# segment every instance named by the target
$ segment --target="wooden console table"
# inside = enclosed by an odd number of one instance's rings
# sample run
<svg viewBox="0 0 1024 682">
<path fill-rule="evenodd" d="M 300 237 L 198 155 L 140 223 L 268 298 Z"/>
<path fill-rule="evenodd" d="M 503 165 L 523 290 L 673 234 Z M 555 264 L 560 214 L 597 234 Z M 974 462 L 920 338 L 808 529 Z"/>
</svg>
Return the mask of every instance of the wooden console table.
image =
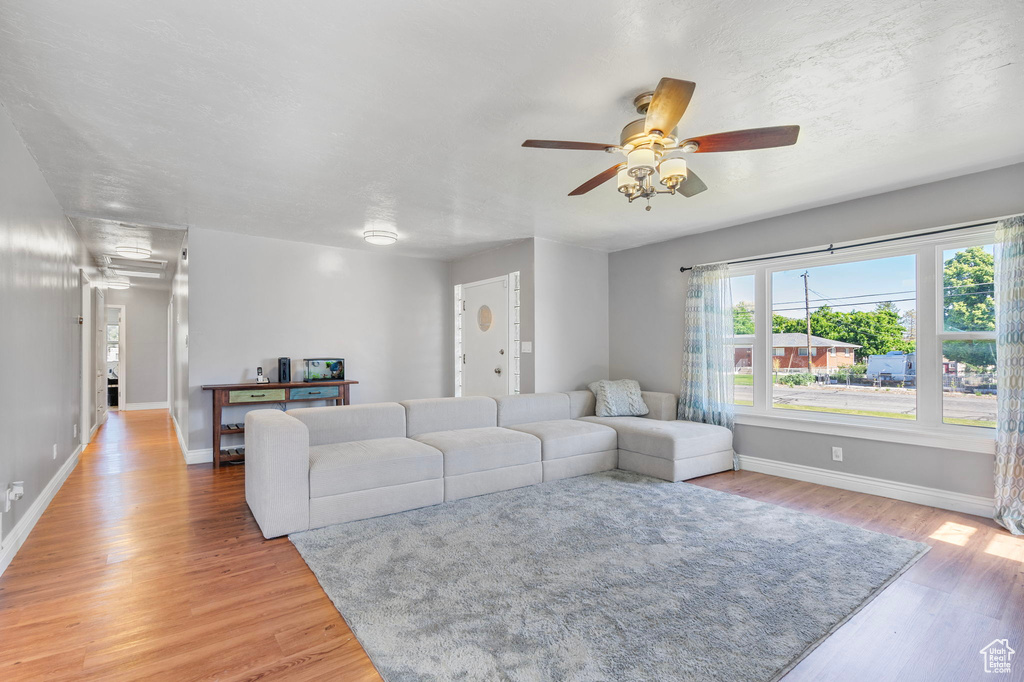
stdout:
<svg viewBox="0 0 1024 682">
<path fill-rule="evenodd" d="M 223 407 L 258 404 L 321 401 L 333 402 L 334 405 L 346 405 L 350 403 L 350 386 L 360 382 L 346 380 L 341 381 L 292 382 L 288 383 L 245 383 L 237 384 L 205 385 L 201 388 L 212 392 L 213 406 L 213 466 L 218 469 L 223 462 L 244 462 L 244 455 L 221 449 L 221 435 L 244 433 L 244 428 L 233 428 L 221 423 Z"/>
</svg>

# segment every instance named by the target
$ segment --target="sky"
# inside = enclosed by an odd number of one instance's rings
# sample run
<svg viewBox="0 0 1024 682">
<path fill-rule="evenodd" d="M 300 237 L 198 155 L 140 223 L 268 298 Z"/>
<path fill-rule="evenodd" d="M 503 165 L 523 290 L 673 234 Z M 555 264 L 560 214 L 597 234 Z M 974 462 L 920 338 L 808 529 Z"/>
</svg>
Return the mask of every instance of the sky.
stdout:
<svg viewBox="0 0 1024 682">
<path fill-rule="evenodd" d="M 872 311 L 879 302 L 892 301 L 901 312 L 916 309 L 916 272 L 914 255 L 900 256 L 777 272 L 773 274 L 773 311 L 784 316 L 802 319 L 804 315 L 804 284 L 801 276 L 805 271 L 809 273 L 810 305 L 812 312 L 822 305 L 828 305 L 838 311 L 849 312 L 857 310 Z M 734 301 L 754 301 L 754 280 L 753 275 L 733 278 L 732 291 Z M 944 252 L 944 258 L 950 258 L 957 250 Z M 992 247 L 985 247 L 991 253 Z"/>
</svg>

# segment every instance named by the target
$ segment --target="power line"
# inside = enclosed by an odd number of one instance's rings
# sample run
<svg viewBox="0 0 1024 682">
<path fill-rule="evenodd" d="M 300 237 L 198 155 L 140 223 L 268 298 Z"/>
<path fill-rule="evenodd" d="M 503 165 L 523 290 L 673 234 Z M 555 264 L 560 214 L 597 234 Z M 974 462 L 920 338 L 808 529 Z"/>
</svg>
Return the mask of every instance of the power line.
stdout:
<svg viewBox="0 0 1024 682">
<path fill-rule="evenodd" d="M 909 291 L 886 292 L 846 296 L 825 297 L 824 295 L 819 293 L 818 295 L 823 297 L 820 299 L 811 299 L 812 302 L 822 300 L 842 300 L 856 298 L 860 298 L 882 296 L 906 294 L 911 293 L 909 294 L 917 293 L 913 290 L 907 290 Z M 801 303 L 804 302 L 801 300 L 799 301 L 781 301 L 776 303 L 781 305 Z"/>
<path fill-rule="evenodd" d="M 882 292 L 858 295 L 842 296 L 827 296 L 813 289 L 810 290 L 822 298 L 811 299 L 812 302 L 831 300 L 845 300 L 857 298 L 864 298 L 906 294 L 915 294 L 917 290 L 911 290 L 888 292 Z M 981 282 L 965 284 L 944 286 L 944 290 L 972 287 L 980 287 L 985 286 L 994 288 L 994 282 Z M 796 300 L 794 301 L 781 301 L 775 303 L 778 305 L 786 305 L 802 303 L 804 301 Z M 982 291 L 972 292 L 975 293 L 985 293 Z"/>
<path fill-rule="evenodd" d="M 836 304 L 828 307 L 838 308 L 839 307 L 848 307 L 868 305 L 876 305 L 880 303 L 916 301 L 916 298 L 906 298 L 904 299 L 888 299 L 876 301 L 864 301 L 860 302 Z M 804 307 L 792 308 L 777 308 L 773 306 L 773 312 L 804 310 Z M 818 306 L 819 308 L 825 306 Z"/>
</svg>

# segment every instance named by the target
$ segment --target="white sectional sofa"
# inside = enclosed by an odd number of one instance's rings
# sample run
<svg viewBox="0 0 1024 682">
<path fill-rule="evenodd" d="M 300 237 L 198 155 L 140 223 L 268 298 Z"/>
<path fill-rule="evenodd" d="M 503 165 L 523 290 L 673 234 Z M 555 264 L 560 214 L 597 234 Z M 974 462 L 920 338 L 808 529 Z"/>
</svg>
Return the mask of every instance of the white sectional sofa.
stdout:
<svg viewBox="0 0 1024 682">
<path fill-rule="evenodd" d="M 529 394 L 493 398 L 479 397 L 428 399 L 364 405 L 253 411 L 246 415 L 245 497 L 265 537 L 269 538 L 317 527 L 377 516 L 548 481 L 618 468 L 677 482 L 733 468 L 732 434 L 727 428 L 676 420 L 676 395 L 648 392 L 641 394 L 650 411 L 645 417 L 595 417 L 595 397 L 589 390 L 565 393 Z"/>
</svg>

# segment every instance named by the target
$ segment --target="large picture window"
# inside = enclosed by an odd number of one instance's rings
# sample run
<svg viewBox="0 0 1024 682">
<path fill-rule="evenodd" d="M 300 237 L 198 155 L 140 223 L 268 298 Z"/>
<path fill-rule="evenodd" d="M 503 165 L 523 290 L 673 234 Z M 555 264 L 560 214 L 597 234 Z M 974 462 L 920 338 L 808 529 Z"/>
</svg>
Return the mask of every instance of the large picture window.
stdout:
<svg viewBox="0 0 1024 682">
<path fill-rule="evenodd" d="M 776 351 L 772 364 L 772 404 L 775 408 L 901 419 L 916 419 L 915 342 L 909 321 L 916 315 L 916 256 L 904 255 L 772 272 L 772 344 Z"/>
<path fill-rule="evenodd" d="M 969 427 L 994 427 L 998 381 L 995 369 L 994 227 L 981 226 L 837 250 L 831 253 L 765 259 L 752 264 L 731 266 L 735 361 L 734 384 L 740 424 L 744 415 L 847 423 L 901 429 L 954 430 Z"/>
</svg>

